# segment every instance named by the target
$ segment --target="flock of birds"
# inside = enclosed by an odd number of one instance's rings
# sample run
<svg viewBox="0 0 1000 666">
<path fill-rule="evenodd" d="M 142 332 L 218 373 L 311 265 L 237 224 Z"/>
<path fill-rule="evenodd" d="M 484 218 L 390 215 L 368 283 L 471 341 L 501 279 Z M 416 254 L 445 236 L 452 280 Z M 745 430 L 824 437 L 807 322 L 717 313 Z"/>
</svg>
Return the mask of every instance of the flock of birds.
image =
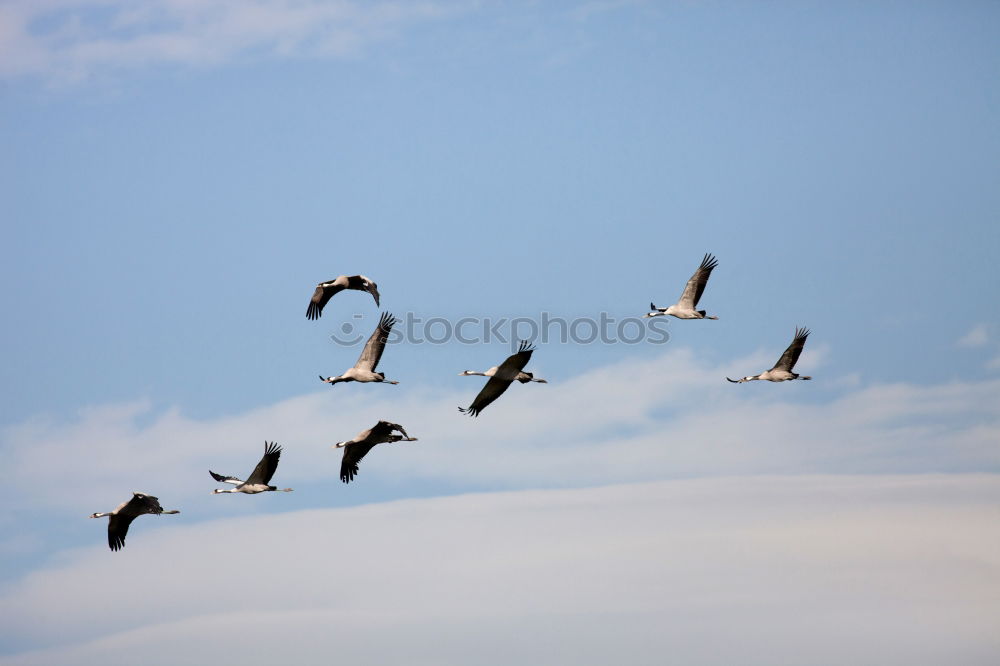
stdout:
<svg viewBox="0 0 1000 666">
<path fill-rule="evenodd" d="M 521 341 L 519 349 L 500 364 L 482 372 L 464 370 L 459 376 L 485 376 L 489 379 L 468 407 L 458 407 L 460 412 L 476 417 L 514 383 L 548 383 L 525 370 L 534 349 L 527 341 Z M 331 385 L 343 382 L 399 384 L 376 370 L 396 319 L 388 312 L 384 312 L 355 364 L 338 376 L 319 377 L 322 381 Z M 340 478 L 346 484 L 357 475 L 359 462 L 376 444 L 418 440 L 409 436 L 401 425 L 381 420 L 373 426 L 359 433 L 352 439 L 336 443 L 331 448 L 343 448 Z M 156 497 L 135 491 L 132 498 L 112 511 L 92 514 L 91 518 L 108 517 L 108 545 L 113 552 L 124 547 L 125 537 L 132 521 L 140 515 L 178 514 L 177 510 L 164 510 Z M 701 263 L 687 283 L 677 303 L 666 307 L 658 307 L 651 303 L 646 318 L 669 315 L 681 319 L 719 319 L 696 308 L 718 260 L 706 253 Z M 266 442 L 264 455 L 246 480 L 209 471 L 215 481 L 234 486 L 226 489 L 215 489 L 212 494 L 229 493 L 255 494 L 270 491 L 291 492 L 291 488 L 279 488 L 269 484 L 277 468 L 282 449 L 275 442 Z M 363 275 L 343 276 L 317 285 L 306 311 L 307 319 L 317 320 L 332 297 L 345 289 L 370 292 L 379 308 L 380 298 L 376 283 Z M 797 328 L 792 341 L 772 368 L 757 375 L 744 377 L 736 380 L 726 377 L 729 382 L 740 383 L 756 380 L 776 382 L 812 378 L 792 372 L 810 332 L 807 328 Z"/>
</svg>

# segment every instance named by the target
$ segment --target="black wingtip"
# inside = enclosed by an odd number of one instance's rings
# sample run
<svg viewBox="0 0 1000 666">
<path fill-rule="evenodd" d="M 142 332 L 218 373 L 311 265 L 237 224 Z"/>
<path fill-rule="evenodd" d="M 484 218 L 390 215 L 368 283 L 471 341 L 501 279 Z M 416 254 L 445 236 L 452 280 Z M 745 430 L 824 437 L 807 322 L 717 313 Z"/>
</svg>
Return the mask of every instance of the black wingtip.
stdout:
<svg viewBox="0 0 1000 666">
<path fill-rule="evenodd" d="M 727 375 L 726 380 L 732 383 L 739 383 L 739 381 L 738 380 L 734 380 L 730 378 Z"/>
</svg>

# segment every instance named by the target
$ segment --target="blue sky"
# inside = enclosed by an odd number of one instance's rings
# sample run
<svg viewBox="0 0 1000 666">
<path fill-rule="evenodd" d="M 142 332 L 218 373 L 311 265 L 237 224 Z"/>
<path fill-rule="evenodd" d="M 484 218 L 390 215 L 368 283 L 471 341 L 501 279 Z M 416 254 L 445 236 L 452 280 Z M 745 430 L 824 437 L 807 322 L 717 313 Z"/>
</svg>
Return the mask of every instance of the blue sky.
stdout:
<svg viewBox="0 0 1000 666">
<path fill-rule="evenodd" d="M 546 557 L 520 538 L 515 517 L 544 492 L 580 508 L 610 492 L 621 506 L 673 497 L 680 483 L 749 487 L 764 474 L 776 495 L 729 493 L 729 504 L 691 505 L 738 552 L 743 533 L 733 517 L 746 502 L 764 511 L 798 499 L 828 516 L 854 511 L 821 489 L 856 483 L 875 514 L 915 526 L 903 542 L 928 553 L 927 571 L 893 552 L 874 524 L 816 522 L 816 534 L 851 533 L 871 557 L 836 550 L 801 553 L 803 571 L 835 570 L 849 559 L 864 577 L 903 560 L 915 586 L 933 569 L 950 580 L 953 555 L 921 540 L 922 517 L 967 528 L 955 537 L 982 566 L 981 576 L 924 592 L 963 618 L 995 612 L 1000 571 L 995 505 L 1000 496 L 1000 300 L 1000 193 L 995 184 L 1000 142 L 1000 10 L 991 3 L 446 2 L 148 2 L 48 0 L 0 6 L 0 161 L 5 377 L 0 443 L 14 473 L 5 489 L 3 609 L 49 606 L 46 587 L 91 567 L 109 572 L 126 559 L 183 557 L 196 581 L 214 575 L 192 556 L 224 561 L 226 543 L 184 545 L 236 523 L 281 533 L 309 516 L 319 525 L 373 518 L 388 533 L 429 510 L 443 526 L 480 507 L 531 563 Z M 640 317 L 649 302 L 672 303 L 706 251 L 720 259 L 701 304 L 720 321 L 667 321 L 668 344 L 545 344 L 531 364 L 550 384 L 516 387 L 474 422 L 457 415 L 482 384 L 457 372 L 494 366 L 510 352 L 505 344 L 392 345 L 379 367 L 400 386 L 322 385 L 315 378 L 349 368 L 358 353 L 329 339 L 347 321 L 369 333 L 379 312 L 366 293 L 338 294 L 317 323 L 303 316 L 314 284 L 341 274 L 363 273 L 378 281 L 384 310 L 421 317 Z M 125 644 L 183 662 L 186 654 L 157 651 L 156 621 L 114 621 L 90 644 L 81 614 L 61 617 L 65 640 L 8 631 L 0 637 L 0 663 L 88 663 Z M 339 454 L 327 449 L 380 418 L 399 421 L 421 441 L 371 455 L 348 488 L 336 481 Z M 287 447 L 275 481 L 295 494 L 213 498 L 206 470 L 248 474 L 267 438 Z M 117 506 L 133 489 L 155 493 L 181 516 L 138 520 L 123 554 L 106 552 L 103 526 L 80 517 Z M 731 387 L 722 378 L 767 370 L 801 324 L 813 330 L 800 366 L 814 381 Z M 197 617 L 235 622 L 216 599 L 183 604 L 166 588 L 148 593 L 179 624 Z M 968 647 L 969 663 L 996 661 L 996 638 L 941 629 L 927 643 Z M 622 609 L 655 624 L 691 609 L 660 607 L 622 591 Z M 762 662 L 826 663 L 804 643 L 801 652 L 761 646 Z M 803 537 L 801 523 L 778 520 L 762 529 L 779 544 Z M 882 663 L 934 663 L 929 649 L 881 653 Z M 767 573 L 722 557 L 705 576 Z M 775 574 L 772 600 L 796 599 L 803 589 Z M 800 612 L 777 601 L 755 609 L 775 622 Z M 685 643 L 687 663 L 732 663 Z M 472 600 L 434 608 L 441 619 L 468 615 Z M 281 607 L 288 622 L 315 601 L 294 596 Z M 515 625 L 536 611 L 522 598 L 506 609 Z M 302 549 L 339 547 L 325 535 L 302 535 Z M 568 637 L 588 626 L 550 609 Z M 625 548 L 593 563 L 619 567 L 633 558 Z M 576 653 L 538 644 L 558 661 L 581 664 Z M 551 577 L 546 567 L 525 565 L 526 581 Z M 900 617 L 929 618 L 893 596 Z M 879 608 L 874 599 L 844 598 L 845 607 Z M 361 612 L 362 600 L 348 596 L 337 609 Z M 669 544 L 669 529 L 635 540 Z M 747 607 L 728 597 L 717 608 L 736 612 Z M 321 640 L 301 663 L 327 655 Z M 469 633 L 489 641 L 486 618 Z M 554 517 L 585 527 L 588 514 Z M 884 490 L 912 483 L 902 500 Z M 833 639 L 813 626 L 817 646 Z"/>
</svg>

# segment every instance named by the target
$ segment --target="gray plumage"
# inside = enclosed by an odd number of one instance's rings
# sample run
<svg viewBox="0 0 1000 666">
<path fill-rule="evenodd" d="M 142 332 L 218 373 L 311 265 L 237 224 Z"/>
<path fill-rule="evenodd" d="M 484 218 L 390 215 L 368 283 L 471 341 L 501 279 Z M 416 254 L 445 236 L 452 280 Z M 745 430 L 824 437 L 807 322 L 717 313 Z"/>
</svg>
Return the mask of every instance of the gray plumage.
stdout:
<svg viewBox="0 0 1000 666">
<path fill-rule="evenodd" d="M 777 382 L 799 379 L 804 380 L 810 380 L 811 376 L 802 376 L 792 371 L 804 347 L 806 340 L 810 333 L 807 328 L 796 328 L 794 338 L 777 362 L 770 370 L 755 376 L 749 376 L 736 380 L 726 377 L 729 382 L 736 383 L 742 383 L 755 380 L 762 380 Z"/>
<path fill-rule="evenodd" d="M 346 289 L 364 291 L 372 295 L 378 308 L 380 298 L 376 283 L 365 276 L 361 275 L 348 276 L 342 275 L 332 280 L 318 283 L 307 309 L 307 319 L 315 320 L 320 317 L 325 306 L 334 295 Z"/>
<path fill-rule="evenodd" d="M 384 373 L 375 371 L 384 351 L 388 337 L 396 320 L 392 314 L 385 312 L 381 317 L 378 325 L 368 340 L 362 352 L 354 366 L 339 376 L 324 377 L 320 374 L 320 379 L 324 382 L 332 385 L 340 382 L 384 382 L 390 384 L 398 384 L 398 381 L 386 380 Z"/>
<path fill-rule="evenodd" d="M 381 443 L 390 443 L 400 441 L 417 441 L 417 439 L 409 436 L 401 425 L 392 423 L 381 419 L 377 424 L 370 428 L 361 432 L 352 439 L 334 444 L 332 448 L 344 448 L 341 466 L 340 479 L 345 483 L 349 483 L 358 472 L 358 464 L 373 447 Z"/>
<path fill-rule="evenodd" d="M 215 489 L 212 494 L 227 493 L 237 493 L 254 494 L 270 491 L 280 491 L 277 487 L 268 484 L 276 471 L 282 450 L 275 442 L 265 442 L 265 453 L 245 482 L 237 477 L 221 475 L 209 470 L 210 475 L 218 482 L 235 485 L 233 489 Z M 283 488 L 281 492 L 291 492 L 292 488 Z"/>
<path fill-rule="evenodd" d="M 141 515 L 147 514 L 160 515 L 181 513 L 177 510 L 164 511 L 156 497 L 135 491 L 131 499 L 121 504 L 113 512 L 93 513 L 89 518 L 109 517 L 108 530 L 108 540 L 109 548 L 113 551 L 118 551 L 124 547 L 125 539 L 130 525 L 134 519 Z"/>
<path fill-rule="evenodd" d="M 518 380 L 524 382 L 518 378 L 530 359 L 534 349 L 527 341 L 521 341 L 518 352 L 508 357 L 496 370 L 468 408 L 458 407 L 459 411 L 475 418 L 484 409 L 506 391 L 513 381 Z"/>
<path fill-rule="evenodd" d="M 696 308 L 704 291 L 711 273 L 718 264 L 716 257 L 706 252 L 701 263 L 686 284 L 680 298 L 676 304 L 661 308 L 650 303 L 651 312 L 647 313 L 644 318 L 669 315 L 682 319 L 718 319 L 717 316 L 707 315 L 706 310 L 697 310 Z"/>
</svg>

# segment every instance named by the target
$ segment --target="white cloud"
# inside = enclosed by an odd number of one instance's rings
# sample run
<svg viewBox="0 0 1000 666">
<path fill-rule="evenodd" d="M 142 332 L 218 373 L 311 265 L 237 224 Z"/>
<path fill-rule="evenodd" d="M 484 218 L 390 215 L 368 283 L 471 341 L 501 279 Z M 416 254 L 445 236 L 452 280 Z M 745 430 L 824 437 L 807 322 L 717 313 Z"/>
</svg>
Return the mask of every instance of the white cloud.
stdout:
<svg viewBox="0 0 1000 666">
<path fill-rule="evenodd" d="M 7 507 L 53 512 L 110 510 L 134 489 L 153 493 L 172 506 L 204 505 L 214 485 L 206 471 L 247 475 L 262 452 L 264 439 L 278 441 L 286 450 L 274 481 L 282 487 L 328 481 L 340 492 L 348 492 L 338 481 L 340 452 L 328 448 L 383 418 L 403 424 L 419 442 L 377 446 L 362 463 L 356 485 L 373 481 L 451 483 L 467 488 L 579 487 L 598 484 L 697 476 L 774 473 L 875 473 L 955 471 L 996 471 L 1000 466 L 1000 406 L 996 402 L 1000 380 L 959 382 L 925 386 L 883 385 L 842 388 L 814 400 L 828 379 L 819 375 L 811 382 L 728 384 L 723 376 L 754 365 L 746 359 L 717 367 L 702 362 L 689 350 L 675 348 L 653 359 L 624 361 L 549 384 L 515 385 L 477 419 L 460 416 L 455 407 L 468 404 L 484 382 L 471 377 L 460 392 L 408 386 L 320 386 L 316 392 L 240 414 L 203 421 L 190 419 L 175 409 L 156 415 L 143 403 L 89 409 L 65 423 L 41 417 L 3 432 L 0 448 L 9 468 L 8 485 L 0 491 Z"/>
<path fill-rule="evenodd" d="M 384 40 L 408 25 L 438 18 L 460 10 L 468 3 L 450 1 L 397 2 L 393 1 L 359 2 L 344 0 L 154 0 L 138 3 L 115 0 L 45 0 L 9 4 L 0 8 L 0 76 L 39 75 L 52 78 L 80 80 L 99 70 L 131 68 L 153 64 L 214 65 L 265 54 L 280 57 L 339 57 L 356 55 L 370 43 Z"/>
<path fill-rule="evenodd" d="M 121 554 L 97 546 L 64 554 L 59 565 L 35 572 L 7 588 L 1 602 L 4 644 L 46 649 L 0 658 L 0 664 L 177 664 L 238 659 L 241 663 L 462 664 L 550 663 L 711 664 L 993 664 L 1000 650 L 994 621 L 1000 611 L 1000 536 L 995 527 L 1000 484 L 998 476 L 955 476 L 718 478 L 563 491 L 527 491 L 405 501 L 347 509 L 326 509 L 194 524 L 142 517 Z"/>
<path fill-rule="evenodd" d="M 964 336 L 958 340 L 958 345 L 964 347 L 980 347 L 986 345 L 989 340 L 989 331 L 986 324 L 979 324 L 974 327 Z"/>
</svg>

